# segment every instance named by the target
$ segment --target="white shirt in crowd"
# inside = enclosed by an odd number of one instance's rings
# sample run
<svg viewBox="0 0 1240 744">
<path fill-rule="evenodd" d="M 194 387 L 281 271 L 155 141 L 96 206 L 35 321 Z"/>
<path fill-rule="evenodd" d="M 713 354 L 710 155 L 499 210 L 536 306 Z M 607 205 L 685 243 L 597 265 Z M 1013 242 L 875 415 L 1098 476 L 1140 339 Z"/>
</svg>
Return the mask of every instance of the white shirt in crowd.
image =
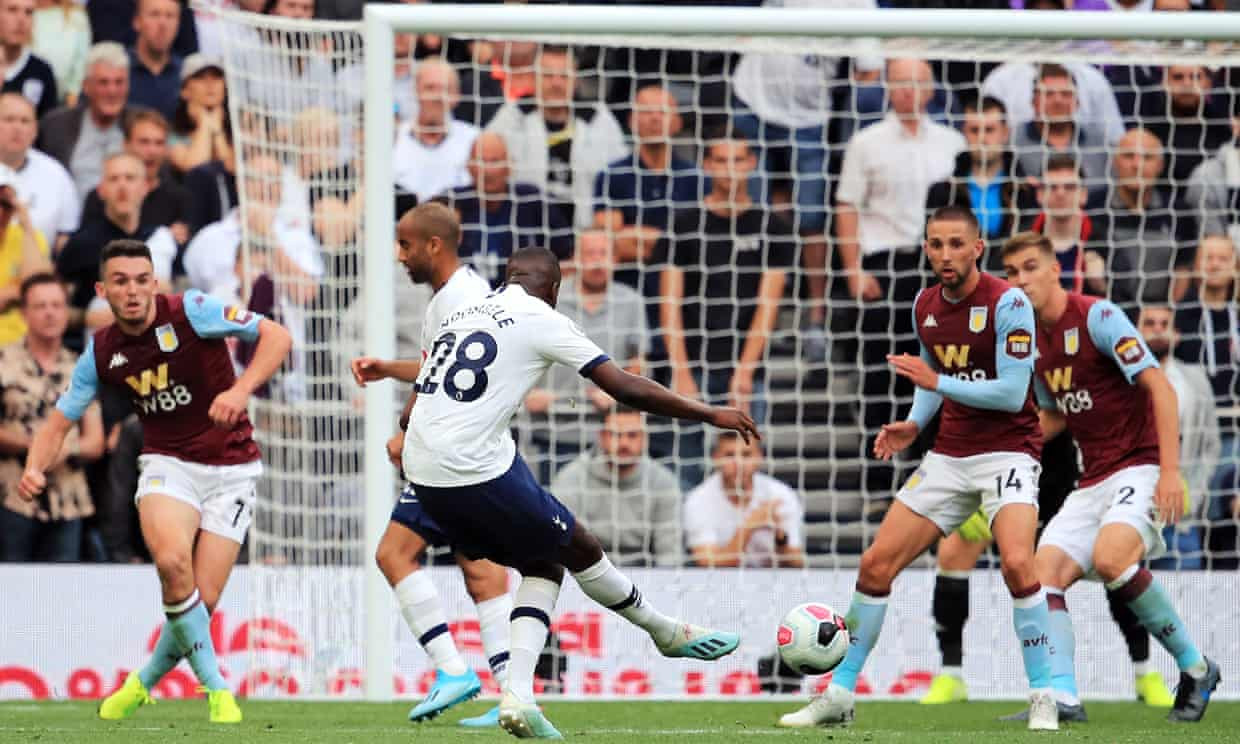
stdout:
<svg viewBox="0 0 1240 744">
<path fill-rule="evenodd" d="M 779 529 L 786 534 L 789 547 L 804 548 L 803 528 L 804 512 L 798 495 L 783 482 L 763 473 L 754 473 L 752 495 L 748 503 L 742 506 L 730 500 L 724 490 L 722 475 L 715 473 L 689 492 L 683 511 L 687 544 L 690 550 L 700 547 L 726 545 L 751 513 L 765 507 L 768 502 L 776 502 L 775 514 Z M 776 528 L 772 526 L 754 531 L 744 547 L 741 565 L 753 567 L 769 567 L 775 565 L 776 548 L 775 539 Z"/>
<path fill-rule="evenodd" d="M 511 467 L 517 450 L 508 425 L 525 398 L 550 366 L 559 363 L 586 372 L 608 358 L 570 319 L 513 283 L 481 301 L 457 307 L 434 331 L 423 331 L 432 341 L 417 382 L 419 393 L 412 413 L 403 454 L 403 468 L 407 479 L 416 486 L 457 487 L 482 483 L 499 477 Z"/>
<path fill-rule="evenodd" d="M 394 182 L 402 189 L 417 196 L 418 202 L 422 203 L 455 187 L 470 184 L 470 178 L 466 168 L 472 146 L 479 132 L 477 127 L 456 119 L 449 119 L 445 138 L 435 146 L 427 146 L 415 137 L 412 131 L 412 122 L 405 122 L 399 128 L 393 152 Z"/>
<path fill-rule="evenodd" d="M 31 147 L 27 151 L 25 163 L 17 170 L 18 185 L 17 190 L 18 197 L 27 207 L 33 224 L 45 237 L 50 245 L 54 244 L 58 235 L 75 233 L 79 227 L 81 212 L 81 204 L 74 181 L 67 170 L 57 160 Z"/>
<path fill-rule="evenodd" d="M 1100 70 L 1090 64 L 1078 62 L 1064 62 L 1064 66 L 1074 77 L 1078 100 L 1077 119 L 1084 124 L 1092 125 L 1105 132 L 1107 142 L 1113 144 L 1124 134 L 1125 128 L 1112 86 Z M 988 74 L 982 86 L 982 94 L 1000 100 L 1005 106 L 1008 124 L 1012 131 L 1034 119 L 1033 92 L 1037 82 L 1038 66 L 1028 62 L 1009 62 L 1000 65 Z"/>
<path fill-rule="evenodd" d="M 954 171 L 956 157 L 966 146 L 963 136 L 955 129 L 934 122 L 923 115 L 915 137 L 909 134 L 894 113 L 888 113 L 882 120 L 856 133 L 847 145 L 835 200 L 852 205 L 859 213 L 858 241 L 863 256 L 895 250 L 908 251 L 920 246 L 925 219 L 925 201 L 930 186 L 951 176 Z"/>
<path fill-rule="evenodd" d="M 750 52 L 743 55 L 735 70 L 733 81 L 733 92 L 759 119 L 792 129 L 825 126 L 831 113 L 831 86 L 839 76 L 841 58 L 808 54 L 772 54 L 764 52 Z M 876 9 L 875 0 L 765 0 L 763 7 L 854 9 Z M 859 70 L 882 69 L 883 58 L 868 55 L 855 58 L 852 66 Z"/>
</svg>

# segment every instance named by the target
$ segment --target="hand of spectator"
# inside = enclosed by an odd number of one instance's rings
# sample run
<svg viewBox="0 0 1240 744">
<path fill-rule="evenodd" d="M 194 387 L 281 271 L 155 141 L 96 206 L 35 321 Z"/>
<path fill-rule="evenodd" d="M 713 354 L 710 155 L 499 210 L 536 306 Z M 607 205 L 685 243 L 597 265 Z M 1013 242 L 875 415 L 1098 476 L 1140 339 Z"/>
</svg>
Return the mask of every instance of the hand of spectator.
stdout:
<svg viewBox="0 0 1240 744">
<path fill-rule="evenodd" d="M 882 295 L 881 287 L 874 276 L 858 268 L 847 276 L 849 292 L 855 298 L 867 301 L 872 301 L 880 299 Z"/>
<path fill-rule="evenodd" d="M 729 401 L 732 406 L 749 413 L 752 399 L 753 387 L 753 372 L 751 367 L 739 366 L 733 374 L 729 384 Z"/>
<path fill-rule="evenodd" d="M 398 470 L 402 470 L 402 455 L 404 442 L 405 432 L 398 429 L 386 443 L 386 450 L 389 460 Z"/>
<path fill-rule="evenodd" d="M 223 131 L 223 120 L 224 112 L 222 107 L 216 108 L 204 108 L 200 110 L 198 118 L 196 120 L 198 126 L 207 128 L 212 134 Z"/>
<path fill-rule="evenodd" d="M 359 387 L 365 387 L 367 383 L 383 380 L 389 376 L 386 370 L 383 360 L 373 357 L 360 357 L 351 360 L 350 367 L 355 381 Z"/>
<path fill-rule="evenodd" d="M 35 230 L 28 208 L 24 201 L 19 198 L 13 199 L 14 207 L 14 217 L 19 225 L 25 232 L 30 233 Z"/>
<path fill-rule="evenodd" d="M 26 501 L 33 501 L 37 496 L 43 492 L 47 484 L 45 474 L 37 469 L 26 468 L 18 484 L 18 493 L 21 498 Z"/>
<path fill-rule="evenodd" d="M 1185 496 L 1184 482 L 1178 472 L 1161 472 L 1156 486 L 1155 497 L 1155 503 L 1160 521 L 1168 525 L 1177 523 L 1182 513 Z"/>
<path fill-rule="evenodd" d="M 672 384 L 672 390 L 678 394 L 693 399 L 700 399 L 700 392 L 692 374 L 687 368 L 680 368 L 673 373 Z"/>
<path fill-rule="evenodd" d="M 910 446 L 916 438 L 919 432 L 919 426 L 914 421 L 902 421 L 883 425 L 876 438 L 873 452 L 875 456 L 882 460 L 889 460 L 896 454 Z"/>
<path fill-rule="evenodd" d="M 177 221 L 168 226 L 171 233 L 174 239 L 178 245 L 183 245 L 187 243 L 190 237 L 188 227 L 184 222 Z"/>
<path fill-rule="evenodd" d="M 908 379 L 916 386 L 931 391 L 936 391 L 938 384 L 938 374 L 933 371 L 925 361 L 918 356 L 905 354 L 887 356 L 888 363 L 895 371 L 899 375 Z"/>
<path fill-rule="evenodd" d="M 712 425 L 720 429 L 736 431 L 740 434 L 747 444 L 754 440 L 760 441 L 761 437 L 754 422 L 747 412 L 733 408 L 713 407 L 709 421 Z"/>
<path fill-rule="evenodd" d="M 249 395 L 244 391 L 234 386 L 216 396 L 211 405 L 208 414 L 212 422 L 220 428 L 230 428 L 236 424 L 246 412 Z"/>
<path fill-rule="evenodd" d="M 776 525 L 776 520 L 777 516 L 776 512 L 777 504 L 775 501 L 768 501 L 747 514 L 743 523 L 743 528 L 749 531 L 766 528 L 774 528 Z"/>
<path fill-rule="evenodd" d="M 274 217 L 274 209 L 264 204 L 250 201 L 243 209 L 246 227 L 252 236 L 262 238 L 270 236 L 272 229 Z"/>
<path fill-rule="evenodd" d="M 605 412 L 609 410 L 614 406 L 615 402 L 613 398 L 601 389 L 595 386 L 588 386 L 586 392 L 588 398 L 594 407 L 599 412 Z"/>
<path fill-rule="evenodd" d="M 527 409 L 530 413 L 539 414 L 544 414 L 548 412 L 552 404 L 555 400 L 556 396 L 552 391 L 540 388 L 536 388 L 527 394 L 524 402 Z"/>
</svg>

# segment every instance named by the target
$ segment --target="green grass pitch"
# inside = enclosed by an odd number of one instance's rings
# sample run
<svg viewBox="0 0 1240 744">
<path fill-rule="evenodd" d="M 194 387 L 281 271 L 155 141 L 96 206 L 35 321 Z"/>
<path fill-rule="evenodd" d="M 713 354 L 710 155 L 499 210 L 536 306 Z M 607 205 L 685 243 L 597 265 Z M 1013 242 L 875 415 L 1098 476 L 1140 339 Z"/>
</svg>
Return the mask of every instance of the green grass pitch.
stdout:
<svg viewBox="0 0 1240 744">
<path fill-rule="evenodd" d="M 997 717 L 1017 709 L 1017 703 L 973 703 L 925 707 L 910 703 L 860 703 L 857 722 L 849 729 L 781 730 L 773 725 L 779 714 L 794 708 L 796 704 L 761 702 L 640 702 L 548 703 L 545 712 L 570 741 L 597 744 L 626 742 L 727 743 L 792 742 L 884 742 L 976 744 L 1061 740 L 1089 744 L 1240 742 L 1240 703 L 1213 703 L 1204 721 L 1196 725 L 1171 725 L 1164 720 L 1165 713 L 1134 703 L 1094 703 L 1087 705 L 1091 723 L 1066 726 L 1057 734 L 1027 732 L 1021 724 L 998 722 Z M 95 719 L 93 702 L 43 703 L 16 702 L 0 704 L 0 742 L 32 744 L 196 744 L 200 742 L 284 744 L 438 744 L 442 742 L 504 742 L 512 740 L 500 730 L 470 731 L 455 726 L 457 719 L 482 712 L 489 703 L 475 702 L 458 708 L 436 721 L 415 726 L 404 719 L 410 704 L 241 702 L 247 720 L 239 726 L 209 726 L 205 700 L 164 702 L 142 709 L 129 721 L 104 723 Z"/>
</svg>

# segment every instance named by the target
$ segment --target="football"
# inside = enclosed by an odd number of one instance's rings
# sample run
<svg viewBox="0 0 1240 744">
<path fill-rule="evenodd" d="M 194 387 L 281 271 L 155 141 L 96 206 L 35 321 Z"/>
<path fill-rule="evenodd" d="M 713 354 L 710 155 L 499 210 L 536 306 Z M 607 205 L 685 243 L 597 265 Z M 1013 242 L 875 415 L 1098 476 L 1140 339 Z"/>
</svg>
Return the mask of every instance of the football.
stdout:
<svg viewBox="0 0 1240 744">
<path fill-rule="evenodd" d="M 777 634 L 777 642 L 780 655 L 786 665 L 806 675 L 820 675 L 831 671 L 843 660 L 849 647 L 850 638 L 844 617 L 825 604 L 812 602 L 797 606 L 786 614 L 779 626 Z"/>
</svg>

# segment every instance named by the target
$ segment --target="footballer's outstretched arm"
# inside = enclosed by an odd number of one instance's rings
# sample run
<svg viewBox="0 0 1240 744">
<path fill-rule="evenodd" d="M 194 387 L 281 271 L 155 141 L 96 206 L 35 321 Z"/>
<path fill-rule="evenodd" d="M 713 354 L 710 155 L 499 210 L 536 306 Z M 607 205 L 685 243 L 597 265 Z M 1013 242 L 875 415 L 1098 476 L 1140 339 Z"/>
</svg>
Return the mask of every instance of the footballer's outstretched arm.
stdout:
<svg viewBox="0 0 1240 744">
<path fill-rule="evenodd" d="M 588 376 L 595 384 L 622 404 L 656 415 L 706 422 L 722 429 L 735 430 L 747 441 L 761 438 L 752 419 L 745 413 L 736 409 L 710 406 L 674 393 L 656 382 L 624 371 L 608 359 L 590 370 Z"/>
<path fill-rule="evenodd" d="M 282 325 L 264 317 L 258 324 L 258 340 L 253 357 L 234 385 L 249 394 L 263 385 L 279 370 L 291 349 L 292 339 L 290 332 Z"/>
</svg>

